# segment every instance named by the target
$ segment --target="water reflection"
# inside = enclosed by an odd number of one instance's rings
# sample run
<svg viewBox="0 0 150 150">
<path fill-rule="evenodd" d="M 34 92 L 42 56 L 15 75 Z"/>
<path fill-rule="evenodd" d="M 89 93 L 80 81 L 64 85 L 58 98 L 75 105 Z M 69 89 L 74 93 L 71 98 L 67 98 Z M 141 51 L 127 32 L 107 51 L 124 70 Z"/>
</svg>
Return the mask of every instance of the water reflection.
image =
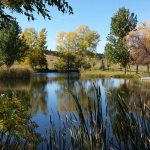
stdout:
<svg viewBox="0 0 150 150">
<path fill-rule="evenodd" d="M 93 86 L 93 84 L 90 84 L 89 80 L 79 80 L 79 78 L 78 78 L 71 80 L 67 81 L 67 80 L 58 81 L 57 83 L 59 86 L 59 87 L 56 91 L 57 98 L 58 102 L 58 110 L 60 113 L 73 112 L 77 112 L 75 102 L 70 92 L 70 91 L 78 98 L 79 102 L 82 106 L 83 110 L 84 110 L 87 108 L 88 104 L 88 98 L 90 98 L 92 105 L 92 101 L 94 101 L 95 96 L 95 92 Z M 94 80 L 92 80 L 91 83 L 96 81 Z M 87 112 L 85 111 L 84 111 L 85 113 Z"/>
<path fill-rule="evenodd" d="M 25 80 L 21 82 L 20 80 L 15 81 L 11 82 L 0 82 L 0 94 L 3 94 L 10 98 L 14 95 L 18 98 L 25 102 L 31 106 L 30 109 L 31 109 L 30 111 L 34 116 L 38 111 L 42 111 L 45 115 L 46 114 L 48 113 L 46 97 L 47 97 L 47 91 L 45 91 L 45 88 L 47 83 L 47 79 L 43 79 L 35 78 L 30 81 L 26 80 Z"/>
<path fill-rule="evenodd" d="M 132 136 L 132 134 L 137 134 L 137 138 L 141 132 L 141 127 L 134 129 L 129 130 L 129 125 L 133 126 L 134 123 L 140 120 L 144 122 L 150 118 L 150 86 L 141 85 L 139 86 L 135 84 L 131 80 L 119 79 L 90 79 L 86 78 L 82 79 L 77 75 L 71 76 L 69 81 L 65 74 L 39 74 L 30 81 L 14 81 L 13 83 L 4 81 L 0 81 L 0 95 L 4 95 L 10 99 L 13 99 L 14 95 L 17 99 L 21 100 L 21 106 L 27 105 L 29 106 L 27 110 L 32 116 L 35 122 L 38 123 L 40 131 L 38 130 L 41 134 L 45 134 L 45 128 L 49 129 L 49 123 L 48 118 L 51 111 L 53 109 L 55 121 L 59 112 L 61 116 L 67 113 L 77 112 L 75 102 L 70 93 L 70 90 L 77 97 L 83 109 L 84 115 L 88 117 L 87 109 L 89 104 L 87 99 L 90 99 L 90 104 L 93 111 L 94 108 L 94 102 L 96 95 L 93 83 L 101 86 L 102 96 L 102 106 L 103 120 L 108 119 L 109 135 L 106 135 L 112 137 L 109 141 L 115 141 L 115 144 L 119 147 L 123 147 L 123 145 L 129 145 L 130 140 L 129 140 Z M 142 126 L 142 130 L 146 132 L 150 131 L 149 127 Z M 1 112 L 3 109 L 3 105 L 4 104 L 0 103 Z M 136 138 L 133 142 L 140 139 Z M 133 120 L 132 120 L 130 115 L 132 115 Z M 8 118 L 8 125 L 10 121 Z M 55 124 L 58 124 L 57 120 Z M 141 110 L 145 109 L 145 111 Z"/>
<path fill-rule="evenodd" d="M 125 80 L 121 81 L 120 79 L 118 86 L 119 87 L 114 87 L 112 83 L 112 86 L 106 89 L 107 105 L 108 110 L 107 112 L 110 119 L 110 124 L 114 137 L 110 140 L 113 140 L 117 142 L 118 147 L 127 149 L 130 147 L 130 148 L 139 149 L 139 147 L 143 147 L 143 149 L 147 149 L 149 144 L 147 146 L 145 143 L 146 139 L 147 141 L 150 135 L 146 133 L 150 133 L 150 126 L 149 122 L 150 112 L 149 107 L 150 109 L 150 93 L 148 89 L 144 86 L 140 85 L 139 87 L 129 80 Z"/>
<path fill-rule="evenodd" d="M 96 84 L 101 85 L 101 89 L 106 93 L 101 93 L 103 94 L 103 98 L 106 97 L 107 104 L 110 110 L 111 108 L 113 113 L 118 107 L 112 99 L 117 99 L 118 95 L 122 98 L 125 99 L 126 103 L 130 104 L 132 106 L 136 105 L 137 107 L 137 112 L 138 110 L 138 106 L 140 106 L 145 103 L 148 106 L 150 106 L 150 86 L 146 86 L 142 85 L 138 86 L 134 84 L 131 80 L 117 79 L 80 79 L 79 75 L 74 76 L 68 81 L 64 74 L 61 76 L 50 75 L 46 76 L 46 74 L 43 74 L 38 77 L 34 78 L 30 81 L 27 80 L 23 81 L 13 81 L 13 84 L 12 82 L 0 81 L 0 94 L 4 94 L 11 98 L 14 93 L 17 97 L 17 98 L 21 99 L 27 103 L 30 104 L 31 108 L 32 115 L 36 115 L 38 113 L 36 112 L 41 112 L 46 115 L 48 115 L 49 111 L 52 108 L 48 108 L 47 103 L 47 102 L 53 98 L 49 99 L 48 98 L 48 94 L 51 93 L 50 89 L 46 87 L 48 87 L 48 86 L 55 89 L 55 93 L 52 93 L 57 96 L 57 100 L 55 97 L 55 99 L 58 103 L 58 109 L 60 113 L 63 112 L 72 112 L 76 111 L 73 98 L 72 97 L 68 91 L 72 91 L 79 99 L 79 101 L 83 107 L 86 107 L 88 102 L 87 99 L 90 98 L 90 100 L 94 100 L 95 96 L 94 88 L 93 87 L 93 83 L 98 83 Z"/>
</svg>

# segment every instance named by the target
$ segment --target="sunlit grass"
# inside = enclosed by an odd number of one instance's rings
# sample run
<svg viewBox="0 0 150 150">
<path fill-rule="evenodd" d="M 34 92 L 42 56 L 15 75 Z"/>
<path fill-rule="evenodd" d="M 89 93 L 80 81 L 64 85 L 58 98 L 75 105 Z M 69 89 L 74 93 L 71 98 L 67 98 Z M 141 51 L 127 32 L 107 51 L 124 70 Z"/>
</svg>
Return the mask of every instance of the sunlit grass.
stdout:
<svg viewBox="0 0 150 150">
<path fill-rule="evenodd" d="M 136 72 L 127 72 L 125 75 L 123 71 L 118 71 L 104 70 L 106 71 L 98 70 L 92 70 L 90 71 L 85 71 L 81 73 L 81 76 L 84 77 L 104 77 L 108 78 L 112 77 L 117 78 L 130 78 L 139 77 L 143 74 L 138 74 L 138 75 L 134 73 Z"/>
</svg>

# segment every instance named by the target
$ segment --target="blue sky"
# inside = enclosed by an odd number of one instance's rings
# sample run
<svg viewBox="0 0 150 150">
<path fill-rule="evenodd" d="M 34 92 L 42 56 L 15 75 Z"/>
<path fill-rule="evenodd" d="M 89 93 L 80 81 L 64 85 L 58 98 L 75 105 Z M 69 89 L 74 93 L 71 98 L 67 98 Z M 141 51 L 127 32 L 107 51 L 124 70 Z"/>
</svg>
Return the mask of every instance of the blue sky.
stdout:
<svg viewBox="0 0 150 150">
<path fill-rule="evenodd" d="M 101 38 L 101 40 L 97 48 L 97 52 L 99 53 L 103 53 L 105 44 L 106 44 L 106 37 L 108 34 L 110 30 L 111 17 L 117 12 L 120 7 L 124 7 L 130 9 L 130 11 L 135 13 L 136 14 L 137 14 L 138 19 L 138 23 L 148 20 L 150 20 L 150 0 L 68 0 L 68 1 L 73 8 L 74 10 L 74 15 L 63 14 L 59 12 L 58 12 L 56 8 L 52 8 L 51 10 L 52 20 L 48 20 L 48 19 L 44 20 L 41 16 L 36 15 L 36 19 L 35 21 L 31 21 L 29 22 L 26 17 L 22 15 L 14 14 L 14 15 L 22 28 L 22 30 L 29 27 L 33 27 L 34 28 L 38 31 L 42 28 L 46 28 L 47 32 L 48 30 L 47 41 L 48 49 L 50 49 L 55 50 L 56 44 L 56 38 L 58 33 L 62 31 L 66 31 L 66 32 L 75 30 L 78 26 L 83 25 L 87 25 L 89 26 L 91 30 L 95 30 L 100 34 Z"/>
</svg>

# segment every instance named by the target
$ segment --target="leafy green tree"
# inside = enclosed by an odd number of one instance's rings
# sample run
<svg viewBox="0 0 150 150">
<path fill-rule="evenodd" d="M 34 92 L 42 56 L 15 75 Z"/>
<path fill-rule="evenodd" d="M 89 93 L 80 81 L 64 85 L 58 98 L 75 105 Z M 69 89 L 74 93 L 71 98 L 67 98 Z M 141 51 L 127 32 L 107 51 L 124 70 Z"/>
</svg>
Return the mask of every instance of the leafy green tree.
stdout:
<svg viewBox="0 0 150 150">
<path fill-rule="evenodd" d="M 37 47 L 37 44 L 38 34 L 35 30 L 34 28 L 26 28 L 21 34 L 21 38 L 25 40 L 30 49 L 32 48 L 33 49 Z"/>
<path fill-rule="evenodd" d="M 113 48 L 111 44 L 109 43 L 108 42 L 105 46 L 104 50 L 104 54 L 105 58 L 109 64 L 114 61 L 111 60 L 113 60 L 112 56 L 113 58 Z"/>
<path fill-rule="evenodd" d="M 51 19 L 50 10 L 51 7 L 56 7 L 60 12 L 65 13 L 73 14 L 73 10 L 71 6 L 70 6 L 66 0 L 32 0 L 29 1 L 25 0 L 17 0 L 19 1 L 11 0 L 1 0 L 0 3 L 0 26 L 7 24 L 7 22 L 14 18 L 13 17 L 9 12 L 16 12 L 20 14 L 22 14 L 28 17 L 29 20 L 34 20 L 35 18 L 35 13 L 37 13 L 41 15 L 42 17 L 46 18 Z"/>
<path fill-rule="evenodd" d="M 132 30 L 136 27 L 137 21 L 137 15 L 133 14 L 135 13 L 130 13 L 129 9 L 127 9 L 123 7 L 121 8 L 120 8 L 118 12 L 112 17 L 111 22 L 111 33 L 115 36 L 122 39 Z"/>
<path fill-rule="evenodd" d="M 0 51 L 1 65 L 5 65 L 4 64 L 9 68 L 13 65 L 15 61 L 21 62 L 25 58 L 28 47 L 25 42 L 25 41 L 20 38 L 21 29 L 16 21 L 11 21 L 7 26 L 6 28 L 2 28 L 0 31 Z"/>
<path fill-rule="evenodd" d="M 38 39 L 37 40 L 38 48 L 42 50 L 42 51 L 46 51 L 47 49 L 47 41 L 46 40 L 47 32 L 45 28 L 41 29 L 41 31 L 39 33 Z"/>
<path fill-rule="evenodd" d="M 120 8 L 118 12 L 112 17 L 111 22 L 111 31 L 107 38 L 108 43 L 106 44 L 105 51 L 105 58 L 109 60 L 114 63 L 120 63 L 125 69 L 125 74 L 126 72 L 126 67 L 129 62 L 130 62 L 131 58 L 130 54 L 127 47 L 124 39 L 127 34 L 136 27 L 137 21 L 137 16 L 133 13 L 129 13 L 131 12 L 127 9 L 123 8 Z"/>
<path fill-rule="evenodd" d="M 115 37 L 113 40 L 114 41 L 110 40 L 111 42 L 106 44 L 105 49 L 105 53 L 104 51 L 105 57 L 110 63 L 120 63 L 125 69 L 125 74 L 126 72 L 126 67 L 129 62 L 130 62 L 131 58 L 130 53 L 127 49 L 126 45 L 125 45 L 123 40 L 121 39 L 117 39 L 116 41 Z"/>
<path fill-rule="evenodd" d="M 24 39 L 29 47 L 28 53 L 28 57 L 27 58 L 30 64 L 33 69 L 47 69 L 47 62 L 45 54 L 45 52 L 47 49 L 46 43 L 47 44 L 46 40 L 47 32 L 45 28 L 41 29 L 41 31 L 39 33 L 34 30 L 36 29 L 32 28 L 27 28 L 22 34 L 21 36 L 23 40 Z"/>
<path fill-rule="evenodd" d="M 57 69 L 61 68 L 65 70 L 75 69 L 88 68 L 90 67 L 91 57 L 96 52 L 96 48 L 100 38 L 99 34 L 97 32 L 90 30 L 88 26 L 81 25 L 78 29 L 73 32 L 67 32 L 69 33 L 63 32 L 59 33 L 57 40 L 58 45 L 57 46 L 57 51 L 58 51 L 60 55 L 60 59 L 56 64 Z M 64 63 L 61 63 L 62 62 Z"/>
<path fill-rule="evenodd" d="M 46 57 L 44 53 L 44 52 L 39 49 L 32 49 L 32 52 L 30 53 L 28 59 L 29 57 L 29 62 L 32 68 L 35 69 L 47 69 L 47 62 Z"/>
</svg>

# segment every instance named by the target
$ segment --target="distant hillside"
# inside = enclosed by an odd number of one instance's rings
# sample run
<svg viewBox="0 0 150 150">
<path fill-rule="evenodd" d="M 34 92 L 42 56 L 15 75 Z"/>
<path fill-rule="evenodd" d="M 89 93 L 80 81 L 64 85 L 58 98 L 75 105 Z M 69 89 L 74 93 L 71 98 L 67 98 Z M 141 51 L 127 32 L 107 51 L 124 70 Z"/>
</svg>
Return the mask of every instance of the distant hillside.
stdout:
<svg viewBox="0 0 150 150">
<path fill-rule="evenodd" d="M 45 53 L 47 55 L 58 56 L 58 52 L 56 51 L 47 50 Z"/>
<path fill-rule="evenodd" d="M 46 53 L 46 55 L 59 56 L 59 53 L 56 51 L 48 50 L 44 53 Z M 104 54 L 98 53 L 96 53 L 96 57 L 100 59 L 102 59 L 104 56 Z"/>
<path fill-rule="evenodd" d="M 55 64 L 59 58 L 59 53 L 56 51 L 48 51 L 48 50 L 44 53 L 46 54 L 46 58 L 48 63 L 48 68 L 50 69 L 54 69 L 55 68 Z M 105 56 L 102 54 L 97 53 L 96 56 L 96 57 L 93 61 L 92 63 L 94 64 L 92 64 L 93 68 L 99 69 L 100 65 L 101 60 L 100 62 L 100 60 Z"/>
<path fill-rule="evenodd" d="M 96 54 L 97 58 L 101 59 L 104 58 L 104 54 L 98 53 Z"/>
</svg>

